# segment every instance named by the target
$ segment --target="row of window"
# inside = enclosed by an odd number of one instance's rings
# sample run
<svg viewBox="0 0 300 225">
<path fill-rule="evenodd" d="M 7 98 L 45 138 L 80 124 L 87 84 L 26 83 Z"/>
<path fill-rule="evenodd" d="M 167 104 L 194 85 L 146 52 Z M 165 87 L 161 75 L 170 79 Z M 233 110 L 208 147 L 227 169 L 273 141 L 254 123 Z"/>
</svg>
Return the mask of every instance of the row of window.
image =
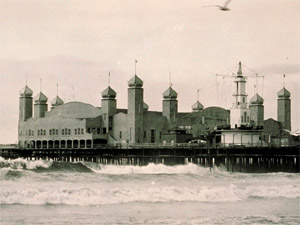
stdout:
<svg viewBox="0 0 300 225">
<path fill-rule="evenodd" d="M 74 130 L 74 134 L 77 135 L 83 135 L 84 133 L 84 129 L 82 128 L 75 128 Z M 71 135 L 71 129 L 65 128 L 61 130 L 61 134 L 64 135 Z M 51 128 L 53 129 L 49 129 L 49 135 L 59 135 L 59 130 L 57 129 Z M 44 129 L 41 129 L 37 130 L 37 136 L 46 136 L 46 130 Z M 26 136 L 34 136 L 34 131 L 29 129 L 30 130 L 26 130 Z M 100 132 L 100 128 L 98 128 L 99 130 L 99 134 Z"/>
</svg>

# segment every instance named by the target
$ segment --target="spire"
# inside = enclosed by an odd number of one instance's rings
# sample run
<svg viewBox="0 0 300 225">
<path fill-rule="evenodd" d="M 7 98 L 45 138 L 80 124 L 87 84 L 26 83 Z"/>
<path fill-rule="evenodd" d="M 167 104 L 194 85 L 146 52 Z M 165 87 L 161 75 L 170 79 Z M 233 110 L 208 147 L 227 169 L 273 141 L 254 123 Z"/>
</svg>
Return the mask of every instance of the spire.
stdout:
<svg viewBox="0 0 300 225">
<path fill-rule="evenodd" d="M 135 59 L 135 76 L 136 74 L 136 65 L 138 61 Z"/>
<path fill-rule="evenodd" d="M 108 86 L 110 86 L 110 75 L 111 75 L 109 71 L 108 78 Z"/>
<path fill-rule="evenodd" d="M 169 72 L 169 87 L 172 87 L 173 83 L 172 85 L 171 76 L 171 72 Z"/>
<path fill-rule="evenodd" d="M 102 97 L 104 98 L 108 98 L 113 99 L 116 97 L 116 93 L 109 85 L 102 93 Z"/>
<path fill-rule="evenodd" d="M 241 60 L 239 63 L 239 68 L 237 74 L 238 76 L 242 76 L 242 71 Z"/>
<path fill-rule="evenodd" d="M 278 97 L 280 97 L 289 98 L 290 96 L 290 92 L 284 87 L 277 93 Z"/>
</svg>

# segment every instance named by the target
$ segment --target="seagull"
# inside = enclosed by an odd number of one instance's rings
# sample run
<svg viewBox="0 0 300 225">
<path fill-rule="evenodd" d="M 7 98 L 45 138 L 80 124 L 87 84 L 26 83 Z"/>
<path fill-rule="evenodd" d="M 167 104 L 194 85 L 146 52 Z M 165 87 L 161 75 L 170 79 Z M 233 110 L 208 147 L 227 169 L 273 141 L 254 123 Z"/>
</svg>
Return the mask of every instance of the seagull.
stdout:
<svg viewBox="0 0 300 225">
<path fill-rule="evenodd" d="M 216 5 L 204 6 L 202 7 L 219 7 L 220 10 L 225 11 L 229 11 L 231 10 L 227 7 L 229 3 L 231 0 L 227 0 L 224 4 L 223 6 Z"/>
</svg>

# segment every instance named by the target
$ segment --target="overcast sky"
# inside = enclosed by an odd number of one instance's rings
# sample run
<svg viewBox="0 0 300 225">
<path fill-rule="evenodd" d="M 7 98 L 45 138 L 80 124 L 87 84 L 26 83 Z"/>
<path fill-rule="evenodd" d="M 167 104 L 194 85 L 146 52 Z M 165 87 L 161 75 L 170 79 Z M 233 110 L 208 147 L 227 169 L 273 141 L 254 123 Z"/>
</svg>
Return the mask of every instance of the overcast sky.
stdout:
<svg viewBox="0 0 300 225">
<path fill-rule="evenodd" d="M 254 94 L 254 85 L 258 84 L 257 92 L 265 99 L 265 119 L 277 117 L 277 92 L 283 87 L 283 74 L 286 74 L 285 87 L 291 92 L 292 106 L 292 131 L 300 128 L 299 110 L 300 94 L 300 71 L 299 67 L 300 37 L 300 0 L 232 0 L 228 6 L 231 11 L 222 11 L 215 7 L 202 7 L 209 5 L 222 5 L 224 0 L 107 0 L 83 1 L 55 0 L 25 0 L 21 1 L 7 0 L 0 0 L 0 123 L 0 143 L 14 143 L 17 139 L 19 92 L 25 85 L 27 72 L 29 87 L 37 94 L 40 88 L 40 77 L 42 81 L 42 92 L 47 95 L 50 101 L 56 96 L 56 83 L 59 83 L 59 96 L 66 101 L 80 101 L 101 107 L 101 92 L 107 87 L 109 70 L 111 74 L 111 86 L 117 93 L 117 107 L 127 108 L 127 82 L 134 74 L 134 63 L 137 58 L 137 74 L 144 82 L 144 98 L 151 110 L 161 111 L 162 101 L 162 93 L 169 87 L 169 72 L 173 88 L 178 92 L 179 111 L 188 112 L 197 99 L 197 89 L 200 89 L 199 101 L 206 107 L 219 106 L 229 109 L 233 103 L 233 78 L 216 77 L 215 73 L 229 75 L 237 72 L 238 62 L 243 61 L 245 75 L 264 74 L 264 79 L 249 78 L 247 85 L 248 101 Z"/>
</svg>

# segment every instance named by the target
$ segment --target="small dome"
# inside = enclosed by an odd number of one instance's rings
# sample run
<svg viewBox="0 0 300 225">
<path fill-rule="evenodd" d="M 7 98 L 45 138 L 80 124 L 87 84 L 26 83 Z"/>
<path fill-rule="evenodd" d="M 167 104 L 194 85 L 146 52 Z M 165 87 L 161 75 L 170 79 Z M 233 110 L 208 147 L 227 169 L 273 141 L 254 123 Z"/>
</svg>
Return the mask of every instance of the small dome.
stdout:
<svg viewBox="0 0 300 225">
<path fill-rule="evenodd" d="M 258 94 L 254 95 L 250 100 L 250 103 L 253 104 L 263 104 L 264 101 L 262 97 Z"/>
<path fill-rule="evenodd" d="M 102 93 L 102 97 L 105 98 L 115 98 L 116 97 L 116 93 L 109 85 Z"/>
<path fill-rule="evenodd" d="M 170 87 L 163 93 L 163 98 L 168 99 L 166 98 L 176 99 L 177 97 L 177 92 L 173 89 Z"/>
<path fill-rule="evenodd" d="M 43 102 L 47 102 L 48 100 L 48 99 L 41 91 L 39 94 L 35 96 L 34 100 L 36 101 L 34 102 L 40 102 L 38 101 Z"/>
<path fill-rule="evenodd" d="M 135 76 L 131 78 L 128 82 L 128 86 L 131 87 L 141 87 L 143 86 L 143 82 L 137 75 L 133 75 Z"/>
<path fill-rule="evenodd" d="M 143 107 L 144 111 L 148 111 L 149 108 L 148 103 L 147 105 L 144 101 L 143 103 Z"/>
<path fill-rule="evenodd" d="M 33 93 L 33 92 L 27 85 L 22 89 L 20 91 L 20 95 L 23 97 L 31 97 Z"/>
<path fill-rule="evenodd" d="M 51 101 L 51 105 L 54 106 L 56 106 L 64 104 L 64 101 L 58 96 L 57 96 Z"/>
<path fill-rule="evenodd" d="M 192 105 L 192 110 L 195 111 L 199 111 L 203 110 L 204 106 L 198 101 Z"/>
<path fill-rule="evenodd" d="M 290 93 L 287 89 L 283 88 L 277 93 L 278 97 L 290 97 Z"/>
</svg>

